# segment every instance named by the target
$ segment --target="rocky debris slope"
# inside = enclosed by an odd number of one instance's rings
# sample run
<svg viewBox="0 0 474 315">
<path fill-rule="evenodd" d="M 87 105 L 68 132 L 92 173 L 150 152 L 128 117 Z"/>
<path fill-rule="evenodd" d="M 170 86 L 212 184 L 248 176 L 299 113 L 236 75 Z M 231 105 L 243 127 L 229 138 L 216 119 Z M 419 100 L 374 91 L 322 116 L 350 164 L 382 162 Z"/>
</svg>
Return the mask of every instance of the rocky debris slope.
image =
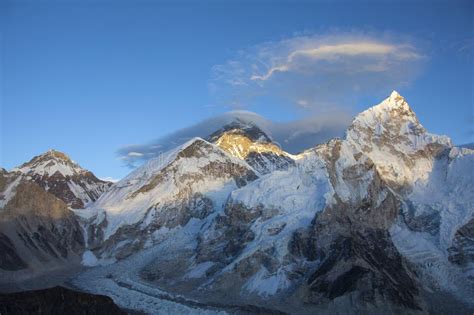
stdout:
<svg viewBox="0 0 474 315">
<path fill-rule="evenodd" d="M 96 314 L 127 314 L 116 306 L 111 298 L 106 296 L 89 294 L 75 291 L 61 287 L 56 287 L 48 289 L 7 294 L 0 294 L 0 313 L 3 314 Z"/>
<path fill-rule="evenodd" d="M 43 188 L 65 202 L 69 206 L 75 209 L 83 208 L 88 204 L 95 201 L 103 193 L 110 187 L 112 183 L 100 180 L 91 172 L 82 168 L 63 153 L 55 150 L 54 149 L 35 157 L 30 161 L 12 170 L 14 172 L 18 172 L 30 178 Z"/>
</svg>

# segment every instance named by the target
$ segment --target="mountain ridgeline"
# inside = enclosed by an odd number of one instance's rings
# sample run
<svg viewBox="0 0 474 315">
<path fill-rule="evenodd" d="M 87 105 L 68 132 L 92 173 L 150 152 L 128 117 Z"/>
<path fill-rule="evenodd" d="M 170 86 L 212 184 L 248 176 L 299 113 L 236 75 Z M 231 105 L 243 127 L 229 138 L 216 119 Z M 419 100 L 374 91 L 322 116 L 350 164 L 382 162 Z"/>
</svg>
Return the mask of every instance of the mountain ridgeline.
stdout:
<svg viewBox="0 0 474 315">
<path fill-rule="evenodd" d="M 216 310 L 257 312 L 310 313 L 444 313 L 450 311 L 469 314 L 473 312 L 474 280 L 474 150 L 454 147 L 449 138 L 432 134 L 425 130 L 404 98 L 394 91 L 386 100 L 356 116 L 343 139 L 333 139 L 296 155 L 285 152 L 258 126 L 248 121 L 236 120 L 205 138 L 191 139 L 160 157 L 150 160 L 115 184 L 101 181 L 60 152 L 50 151 L 8 172 L 2 169 L 0 173 L 0 251 L 0 273 L 3 285 L 71 266 L 95 267 L 77 273 L 70 281 L 77 287 L 94 294 L 109 294 L 124 308 L 153 313 L 155 302 L 147 302 L 151 297 L 209 313 Z"/>
</svg>

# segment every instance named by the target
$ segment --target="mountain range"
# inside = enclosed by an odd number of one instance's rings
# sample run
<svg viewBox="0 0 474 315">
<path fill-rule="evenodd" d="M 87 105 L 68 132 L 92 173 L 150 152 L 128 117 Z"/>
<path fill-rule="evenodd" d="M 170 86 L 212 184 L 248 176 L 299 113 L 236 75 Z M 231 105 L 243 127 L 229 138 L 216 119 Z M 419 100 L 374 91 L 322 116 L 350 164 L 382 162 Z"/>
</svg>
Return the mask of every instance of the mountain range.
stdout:
<svg viewBox="0 0 474 315">
<path fill-rule="evenodd" d="M 60 152 L 51 150 L 10 171 L 0 170 L 0 252 L 0 287 L 6 291 L 17 291 L 23 288 L 40 288 L 46 276 L 53 285 L 65 281 L 70 286 L 90 293 L 108 295 L 122 308 L 151 313 L 354 313 L 448 313 L 472 314 L 474 307 L 474 150 L 454 146 L 448 137 L 431 134 L 422 125 L 404 98 L 394 91 L 387 99 L 356 116 L 342 139 L 336 138 L 297 154 L 286 153 L 255 123 L 236 118 L 205 138 L 193 138 L 156 158 L 149 160 L 116 183 L 102 181 Z"/>
</svg>

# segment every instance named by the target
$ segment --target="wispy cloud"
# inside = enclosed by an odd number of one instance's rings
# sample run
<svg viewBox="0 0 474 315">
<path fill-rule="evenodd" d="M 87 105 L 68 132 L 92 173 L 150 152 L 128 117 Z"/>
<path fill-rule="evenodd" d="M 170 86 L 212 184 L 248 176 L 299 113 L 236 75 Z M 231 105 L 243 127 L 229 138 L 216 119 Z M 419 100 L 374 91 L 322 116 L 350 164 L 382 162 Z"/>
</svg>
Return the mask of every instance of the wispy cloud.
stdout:
<svg viewBox="0 0 474 315">
<path fill-rule="evenodd" d="M 282 103 L 289 103 L 317 112 L 341 105 L 350 106 L 358 96 L 371 95 L 377 90 L 379 95 L 385 95 L 390 91 L 407 85 L 416 77 L 424 56 L 412 42 L 394 36 L 357 33 L 333 33 L 324 35 L 297 36 L 279 41 L 260 44 L 237 53 L 235 57 L 223 64 L 214 66 L 209 86 L 211 91 L 219 103 L 236 107 L 250 107 L 262 97 L 269 96 L 280 99 Z"/>
<path fill-rule="evenodd" d="M 130 153 L 129 151 L 127 155 L 130 157 L 139 157 L 143 156 L 143 153 L 131 151 Z"/>
<path fill-rule="evenodd" d="M 339 62 L 341 58 L 347 57 L 364 56 L 369 56 L 372 58 L 379 58 L 388 56 L 402 60 L 416 59 L 420 57 L 417 53 L 413 52 L 410 47 L 402 46 L 398 46 L 374 42 L 356 41 L 354 42 L 344 42 L 337 44 L 324 44 L 314 43 L 315 48 L 295 50 L 289 53 L 284 63 L 271 68 L 263 75 L 252 75 L 250 80 L 268 80 L 274 73 L 279 72 L 300 71 L 302 67 L 300 63 L 304 63 L 306 67 L 310 62 L 323 61 Z M 365 67 L 365 71 L 383 71 L 384 67 Z"/>
<path fill-rule="evenodd" d="M 221 128 L 225 125 L 237 119 L 257 125 L 285 150 L 292 153 L 296 153 L 303 150 L 324 142 L 334 137 L 342 136 L 345 130 L 351 121 L 351 117 L 344 112 L 335 112 L 328 114 L 313 116 L 303 119 L 286 122 L 277 122 L 269 120 L 255 113 L 247 111 L 233 111 L 207 119 L 187 128 L 181 129 L 145 144 L 135 145 L 131 145 L 121 148 L 118 152 L 119 157 L 130 167 L 134 167 L 142 162 L 159 155 L 181 144 L 194 137 L 208 138 L 213 133 Z"/>
</svg>

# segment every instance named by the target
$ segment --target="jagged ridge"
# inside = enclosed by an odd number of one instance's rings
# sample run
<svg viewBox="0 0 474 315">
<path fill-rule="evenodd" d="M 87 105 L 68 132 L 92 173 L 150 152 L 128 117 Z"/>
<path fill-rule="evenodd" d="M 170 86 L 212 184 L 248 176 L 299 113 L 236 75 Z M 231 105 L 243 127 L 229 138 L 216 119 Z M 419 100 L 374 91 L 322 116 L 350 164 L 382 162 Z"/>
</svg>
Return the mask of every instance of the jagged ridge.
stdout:
<svg viewBox="0 0 474 315">
<path fill-rule="evenodd" d="M 77 209 L 83 208 L 88 204 L 98 199 L 98 197 L 110 187 L 112 183 L 100 180 L 91 172 L 84 169 L 74 162 L 64 153 L 54 150 L 50 150 L 47 152 L 35 157 L 30 161 L 12 170 L 12 172 L 18 172 L 30 178 L 46 190 L 65 202 L 71 207 Z"/>
</svg>

